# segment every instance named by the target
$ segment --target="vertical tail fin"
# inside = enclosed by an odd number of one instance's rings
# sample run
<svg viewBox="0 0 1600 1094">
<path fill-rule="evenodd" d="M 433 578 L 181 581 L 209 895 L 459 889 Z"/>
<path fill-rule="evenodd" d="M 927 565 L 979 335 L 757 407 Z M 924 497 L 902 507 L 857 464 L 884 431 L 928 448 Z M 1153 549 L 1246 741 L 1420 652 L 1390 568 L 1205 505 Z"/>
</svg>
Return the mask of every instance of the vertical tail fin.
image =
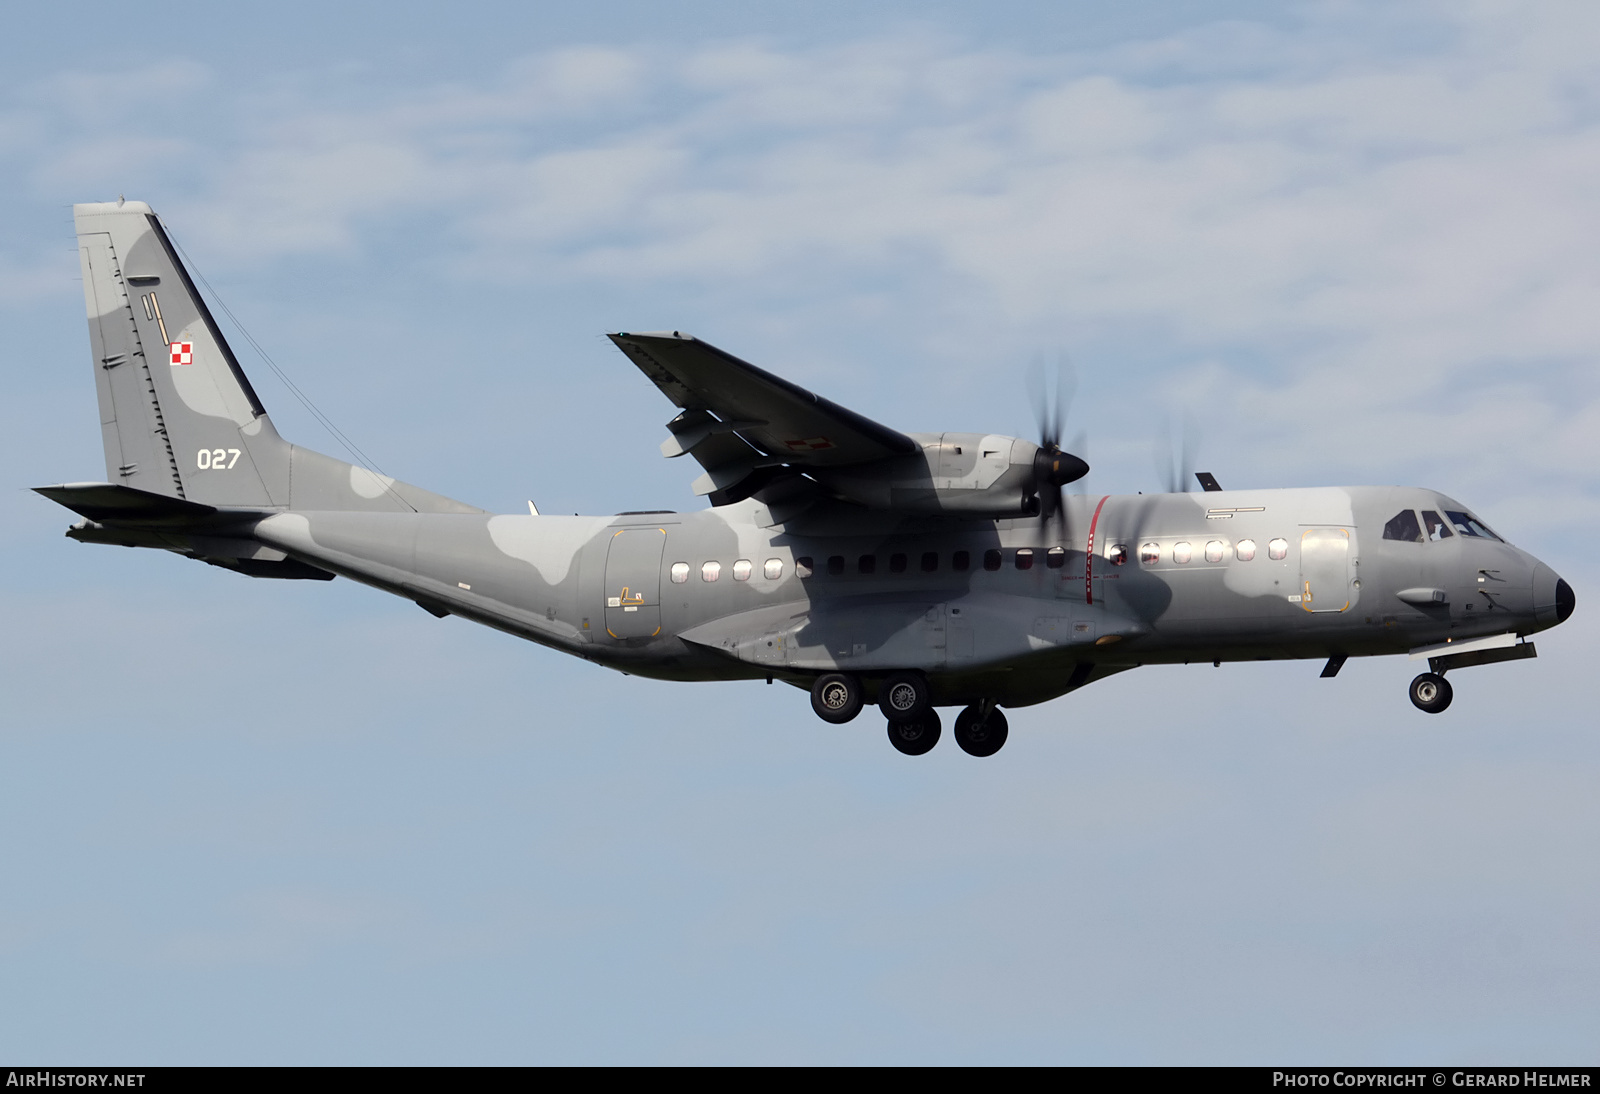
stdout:
<svg viewBox="0 0 1600 1094">
<path fill-rule="evenodd" d="M 143 202 L 81 204 L 74 207 L 109 481 L 207 504 L 273 507 L 288 505 L 289 453 L 183 267 L 157 218 Z"/>
<path fill-rule="evenodd" d="M 233 507 L 471 512 L 478 510 L 285 442 L 278 434 L 156 216 L 144 202 L 122 201 L 74 206 L 109 482 L 204 504 Z"/>
</svg>

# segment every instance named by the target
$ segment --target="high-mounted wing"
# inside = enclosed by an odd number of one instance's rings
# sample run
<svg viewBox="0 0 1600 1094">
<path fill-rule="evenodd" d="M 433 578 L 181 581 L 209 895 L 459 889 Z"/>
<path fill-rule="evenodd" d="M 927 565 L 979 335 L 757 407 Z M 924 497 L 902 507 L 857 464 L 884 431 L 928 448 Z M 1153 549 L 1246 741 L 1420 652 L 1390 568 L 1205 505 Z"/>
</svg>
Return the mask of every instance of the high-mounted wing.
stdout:
<svg viewBox="0 0 1600 1094">
<path fill-rule="evenodd" d="M 668 333 L 615 333 L 609 337 L 682 411 L 668 426 L 674 436 L 661 447 L 667 457 L 691 453 L 707 471 L 695 484 L 696 494 L 709 494 L 715 505 L 743 499 L 768 485 L 807 468 L 843 467 L 918 452 L 918 444 L 912 439 L 686 334 Z"/>
</svg>

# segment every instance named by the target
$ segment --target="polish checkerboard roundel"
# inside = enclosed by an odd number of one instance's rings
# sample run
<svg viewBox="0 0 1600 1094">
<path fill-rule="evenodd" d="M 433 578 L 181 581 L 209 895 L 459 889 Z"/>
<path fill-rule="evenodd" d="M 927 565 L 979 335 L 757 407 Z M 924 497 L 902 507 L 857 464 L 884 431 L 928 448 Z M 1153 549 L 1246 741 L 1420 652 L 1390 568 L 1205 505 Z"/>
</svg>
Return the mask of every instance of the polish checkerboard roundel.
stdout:
<svg viewBox="0 0 1600 1094">
<path fill-rule="evenodd" d="M 170 361 L 171 365 L 175 366 L 192 364 L 193 346 L 191 342 L 171 342 L 170 347 L 171 356 Z"/>
</svg>

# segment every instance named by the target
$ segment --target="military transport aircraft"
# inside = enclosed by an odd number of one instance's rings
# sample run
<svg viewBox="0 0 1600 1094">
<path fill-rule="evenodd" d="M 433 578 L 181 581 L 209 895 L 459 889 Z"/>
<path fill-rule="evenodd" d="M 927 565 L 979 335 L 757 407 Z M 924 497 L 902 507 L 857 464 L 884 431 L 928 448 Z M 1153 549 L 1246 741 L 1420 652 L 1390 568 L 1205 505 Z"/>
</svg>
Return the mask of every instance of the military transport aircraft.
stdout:
<svg viewBox="0 0 1600 1094">
<path fill-rule="evenodd" d="M 775 679 L 810 690 L 814 711 L 827 722 L 846 723 L 875 700 L 897 750 L 925 754 L 941 737 L 940 706 L 961 706 L 953 732 L 966 753 L 992 756 L 1008 737 L 1003 707 L 1035 705 L 1132 667 L 1162 663 L 1317 658 L 1332 677 L 1348 657 L 1403 653 L 1430 663 L 1409 689 L 1416 707 L 1437 714 L 1452 701 L 1447 670 L 1536 656 L 1526 636 L 1569 618 L 1574 590 L 1539 560 L 1509 544 L 1461 503 L 1426 488 L 1370 487 L 1225 491 L 1202 473 L 1203 492 L 1124 496 L 1065 494 L 1089 467 L 1061 448 L 1052 423 L 1039 443 L 987 433 L 899 433 L 680 332 L 611 334 L 613 342 L 677 407 L 663 455 L 692 457 L 704 470 L 693 486 L 710 508 L 597 516 L 495 515 L 289 443 L 279 436 L 156 217 L 143 202 L 121 201 L 74 207 L 108 480 L 37 488 L 84 518 L 66 533 L 78 541 L 164 549 L 258 578 L 323 579 L 341 575 L 410 599 L 435 616 L 458 615 L 624 672 L 670 680 Z"/>
</svg>

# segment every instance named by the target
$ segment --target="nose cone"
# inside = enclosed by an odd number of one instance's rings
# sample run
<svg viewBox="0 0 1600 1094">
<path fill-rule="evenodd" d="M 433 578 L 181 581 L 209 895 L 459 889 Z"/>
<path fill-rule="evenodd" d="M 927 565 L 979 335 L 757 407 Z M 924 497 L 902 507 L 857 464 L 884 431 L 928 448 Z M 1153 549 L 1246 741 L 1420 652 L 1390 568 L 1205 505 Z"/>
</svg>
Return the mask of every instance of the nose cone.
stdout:
<svg viewBox="0 0 1600 1094">
<path fill-rule="evenodd" d="M 1534 568 L 1533 583 L 1533 595 L 1537 622 L 1542 627 L 1554 626 L 1564 622 L 1572 615 L 1575 608 L 1575 592 L 1565 580 L 1560 578 L 1546 565 L 1540 563 Z"/>
</svg>

